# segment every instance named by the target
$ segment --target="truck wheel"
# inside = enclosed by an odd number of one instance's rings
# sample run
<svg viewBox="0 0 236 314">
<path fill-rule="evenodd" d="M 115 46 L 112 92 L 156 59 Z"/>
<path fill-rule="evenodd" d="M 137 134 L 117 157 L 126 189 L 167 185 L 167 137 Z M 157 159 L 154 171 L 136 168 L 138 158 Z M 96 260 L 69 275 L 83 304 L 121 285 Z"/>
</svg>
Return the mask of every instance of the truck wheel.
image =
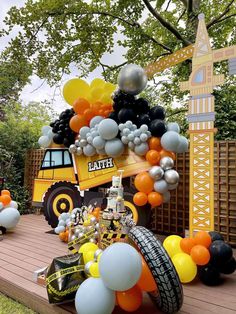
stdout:
<svg viewBox="0 0 236 314">
<path fill-rule="evenodd" d="M 134 189 L 125 187 L 124 191 L 125 207 L 129 209 L 132 212 L 134 221 L 135 221 L 138 226 L 143 226 L 147 227 L 149 225 L 151 217 L 151 208 L 150 204 L 147 204 L 143 206 L 138 206 L 134 204 L 133 200 L 133 196 L 136 192 Z"/>
<path fill-rule="evenodd" d="M 157 307 L 162 311 L 166 313 L 174 313 L 180 310 L 183 302 L 183 290 L 177 273 L 168 255 L 160 242 L 156 238 L 153 233 L 143 227 L 137 226 L 130 229 L 129 236 L 136 245 L 140 251 L 148 266 L 158 287 L 158 291 L 153 292 L 149 293 L 149 295 Z"/>
<path fill-rule="evenodd" d="M 81 207 L 82 202 L 81 198 L 80 193 L 77 189 L 72 183 L 64 181 L 65 182 L 57 182 L 50 187 L 45 194 L 43 201 L 43 205 L 44 213 L 46 219 L 53 229 L 57 226 L 58 222 L 58 218 L 62 212 L 68 212 L 72 211 L 72 209 L 77 207 Z"/>
</svg>

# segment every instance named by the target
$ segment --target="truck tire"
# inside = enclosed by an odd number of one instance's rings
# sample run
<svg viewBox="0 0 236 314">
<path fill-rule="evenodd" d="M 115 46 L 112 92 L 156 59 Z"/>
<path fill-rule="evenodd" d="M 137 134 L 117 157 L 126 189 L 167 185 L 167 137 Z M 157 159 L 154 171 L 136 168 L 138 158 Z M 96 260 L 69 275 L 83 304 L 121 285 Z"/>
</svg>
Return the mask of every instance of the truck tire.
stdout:
<svg viewBox="0 0 236 314">
<path fill-rule="evenodd" d="M 43 202 L 43 206 L 45 218 L 48 222 L 49 225 L 53 228 L 57 227 L 58 222 L 58 218 L 62 212 L 70 212 L 74 208 L 81 207 L 82 202 L 81 198 L 80 193 L 76 187 L 72 183 L 65 181 L 61 182 L 57 182 L 50 187 L 47 191 L 44 196 Z"/>
<path fill-rule="evenodd" d="M 160 242 L 156 238 L 153 233 L 144 227 L 136 226 L 131 229 L 129 233 L 129 238 L 133 241 L 140 251 L 148 266 L 158 287 L 158 291 L 150 292 L 149 295 L 156 306 L 162 311 L 166 313 L 174 313 L 180 310 L 183 302 L 183 290 L 177 273 L 168 255 Z"/>
</svg>

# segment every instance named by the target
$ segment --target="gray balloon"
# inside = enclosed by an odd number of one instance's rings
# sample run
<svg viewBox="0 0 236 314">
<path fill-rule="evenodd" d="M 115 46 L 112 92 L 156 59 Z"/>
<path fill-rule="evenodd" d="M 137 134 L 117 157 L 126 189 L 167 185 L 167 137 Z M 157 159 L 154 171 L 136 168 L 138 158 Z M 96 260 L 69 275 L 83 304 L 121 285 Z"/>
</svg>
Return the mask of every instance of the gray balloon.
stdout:
<svg viewBox="0 0 236 314">
<path fill-rule="evenodd" d="M 161 138 L 161 144 L 164 149 L 168 151 L 173 151 L 175 152 L 178 146 L 180 141 L 180 137 L 179 134 L 173 131 L 167 131 L 166 134 L 165 132 Z"/>
<path fill-rule="evenodd" d="M 178 172 L 172 169 L 165 171 L 164 176 L 165 179 L 168 184 L 174 184 L 178 183 L 179 179 L 179 175 Z"/>
<path fill-rule="evenodd" d="M 114 139 L 107 141 L 105 145 L 105 151 L 107 155 L 113 157 L 117 157 L 122 155 L 124 151 L 124 145 L 119 138 L 114 138 Z"/>
<path fill-rule="evenodd" d="M 128 146 L 131 150 L 134 150 L 135 146 L 136 145 L 132 142 L 130 142 L 129 141 Z"/>
<path fill-rule="evenodd" d="M 173 168 L 174 164 L 174 162 L 172 158 L 170 157 L 163 157 L 160 161 L 160 165 L 165 171 Z"/>
<path fill-rule="evenodd" d="M 125 144 L 125 145 L 129 143 L 129 140 L 127 136 L 122 136 L 121 139 L 122 143 Z"/>
<path fill-rule="evenodd" d="M 164 193 L 168 191 L 168 185 L 166 181 L 162 179 L 157 181 L 154 184 L 154 190 L 159 193 Z"/>
<path fill-rule="evenodd" d="M 109 119 L 105 119 L 99 123 L 98 130 L 99 133 L 102 138 L 106 140 L 110 140 L 116 137 L 118 133 L 119 130 L 118 125 L 114 120 L 107 118 Z"/>
<path fill-rule="evenodd" d="M 176 152 L 179 153 L 183 153 L 188 151 L 188 145 L 189 147 L 188 139 L 181 135 L 180 138 L 179 145 L 177 147 Z"/>
<path fill-rule="evenodd" d="M 105 146 L 106 141 L 100 136 L 96 136 L 93 140 L 92 145 L 93 143 L 93 146 L 97 149 L 103 149 Z"/>
<path fill-rule="evenodd" d="M 51 144 L 51 140 L 48 136 L 44 136 L 44 135 L 40 137 L 38 141 L 38 143 L 40 146 L 41 147 L 46 148 Z"/>
<path fill-rule="evenodd" d="M 89 156 L 94 156 L 96 154 L 96 150 L 95 149 L 92 145 L 88 144 L 83 148 L 83 151 L 84 155 Z"/>
<path fill-rule="evenodd" d="M 175 190 L 178 186 L 178 182 L 175 184 L 168 184 L 168 190 Z"/>
<path fill-rule="evenodd" d="M 119 73 L 118 78 L 118 84 L 120 89 L 125 92 L 129 94 L 136 95 L 143 91 L 146 86 L 147 82 L 147 77 L 143 68 L 135 64 L 129 64 L 124 67 L 123 67 Z"/>
<path fill-rule="evenodd" d="M 77 146 L 73 144 L 71 144 L 69 148 L 69 151 L 71 154 L 76 153 L 77 149 Z"/>
<path fill-rule="evenodd" d="M 170 200 L 171 195 L 169 191 L 168 191 L 164 193 L 163 193 L 162 197 L 163 195 L 163 201 L 164 203 L 168 203 Z"/>
<path fill-rule="evenodd" d="M 78 148 L 80 145 L 80 140 L 78 139 L 75 140 L 75 144 Z"/>
<path fill-rule="evenodd" d="M 143 156 L 148 152 L 149 148 L 148 144 L 146 143 L 142 143 L 140 144 L 135 146 L 134 150 L 137 155 L 142 156 Z"/>
<path fill-rule="evenodd" d="M 77 147 L 76 154 L 79 156 L 83 154 L 83 151 L 81 147 Z"/>
<path fill-rule="evenodd" d="M 86 139 L 81 139 L 80 142 L 80 147 L 85 147 L 87 144 L 88 143 Z"/>
<path fill-rule="evenodd" d="M 179 133 L 180 133 L 180 128 L 178 124 L 179 123 L 173 122 L 171 122 L 167 124 L 167 131 L 173 131 Z"/>
<path fill-rule="evenodd" d="M 140 136 L 140 140 L 143 142 L 146 142 L 148 139 L 148 135 L 146 133 L 142 133 Z"/>
<path fill-rule="evenodd" d="M 96 149 L 97 154 L 100 155 L 106 155 L 105 149 L 104 148 L 102 149 Z"/>
<path fill-rule="evenodd" d="M 103 120 L 104 120 L 104 118 L 100 116 L 96 116 L 92 118 L 90 122 L 90 128 L 92 128 L 96 126 L 98 124 Z"/>
<path fill-rule="evenodd" d="M 159 180 L 163 177 L 164 173 L 163 169 L 159 166 L 153 166 L 149 171 L 150 176 L 155 180 Z"/>
<path fill-rule="evenodd" d="M 140 145 L 141 143 L 141 141 L 139 137 L 135 137 L 134 140 L 134 144 L 136 145 Z"/>
<path fill-rule="evenodd" d="M 90 131 L 90 128 L 86 126 L 85 126 L 81 128 L 79 132 L 80 137 L 82 138 L 86 138 L 87 133 L 91 132 Z"/>
</svg>

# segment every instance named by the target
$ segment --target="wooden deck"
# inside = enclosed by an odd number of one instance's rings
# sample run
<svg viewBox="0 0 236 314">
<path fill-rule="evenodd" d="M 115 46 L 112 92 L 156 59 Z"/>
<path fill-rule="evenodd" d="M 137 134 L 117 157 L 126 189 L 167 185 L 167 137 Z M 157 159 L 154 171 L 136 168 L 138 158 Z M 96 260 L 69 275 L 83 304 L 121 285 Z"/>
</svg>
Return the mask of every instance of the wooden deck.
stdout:
<svg viewBox="0 0 236 314">
<path fill-rule="evenodd" d="M 45 233 L 50 230 L 43 216 L 31 215 L 22 216 L 14 233 L 10 233 L 4 236 L 4 240 L 0 242 L 0 292 L 1 292 L 22 303 L 41 314 L 61 314 L 76 313 L 73 304 L 69 304 L 60 306 L 56 306 L 48 304 L 46 289 L 33 282 L 33 272 L 38 269 L 48 265 L 54 257 L 67 254 L 67 248 L 66 244 L 62 243 L 56 235 Z M 213 313 L 228 314 L 232 314 L 236 312 L 236 273 L 227 277 L 223 285 L 216 287 L 207 287 L 199 282 L 192 283 L 184 286 L 184 305 L 179 313 L 204 314 Z M 146 295 L 142 306 L 135 314 L 159 314 L 162 313 L 154 307 Z M 113 314 L 119 314 L 128 313 L 116 308 Z"/>
</svg>

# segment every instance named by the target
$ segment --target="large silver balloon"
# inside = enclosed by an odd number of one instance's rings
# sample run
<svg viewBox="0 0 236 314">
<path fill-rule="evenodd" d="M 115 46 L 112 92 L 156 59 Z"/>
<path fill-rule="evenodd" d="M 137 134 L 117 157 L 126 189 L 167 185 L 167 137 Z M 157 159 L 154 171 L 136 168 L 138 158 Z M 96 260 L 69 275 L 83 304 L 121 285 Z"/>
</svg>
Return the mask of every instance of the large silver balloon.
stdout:
<svg viewBox="0 0 236 314">
<path fill-rule="evenodd" d="M 129 94 L 136 95 L 143 91 L 146 86 L 147 82 L 147 77 L 143 68 L 135 64 L 129 64 L 124 67 L 123 67 L 119 73 L 118 78 L 118 84 L 120 89 L 125 92 Z"/>
<path fill-rule="evenodd" d="M 168 183 L 164 180 L 163 179 L 156 181 L 154 184 L 154 190 L 157 192 L 162 194 L 168 191 Z"/>
<path fill-rule="evenodd" d="M 163 177 L 164 173 L 163 169 L 159 166 L 153 166 L 149 171 L 150 176 L 155 180 L 159 180 Z"/>
<path fill-rule="evenodd" d="M 165 171 L 164 177 L 167 183 L 170 184 L 174 184 L 178 183 L 179 179 L 179 175 L 178 172 L 172 169 Z"/>
<path fill-rule="evenodd" d="M 160 161 L 160 166 L 161 166 L 164 171 L 165 169 L 165 171 L 173 168 L 174 164 L 174 162 L 172 158 L 170 157 L 163 157 Z"/>
</svg>

